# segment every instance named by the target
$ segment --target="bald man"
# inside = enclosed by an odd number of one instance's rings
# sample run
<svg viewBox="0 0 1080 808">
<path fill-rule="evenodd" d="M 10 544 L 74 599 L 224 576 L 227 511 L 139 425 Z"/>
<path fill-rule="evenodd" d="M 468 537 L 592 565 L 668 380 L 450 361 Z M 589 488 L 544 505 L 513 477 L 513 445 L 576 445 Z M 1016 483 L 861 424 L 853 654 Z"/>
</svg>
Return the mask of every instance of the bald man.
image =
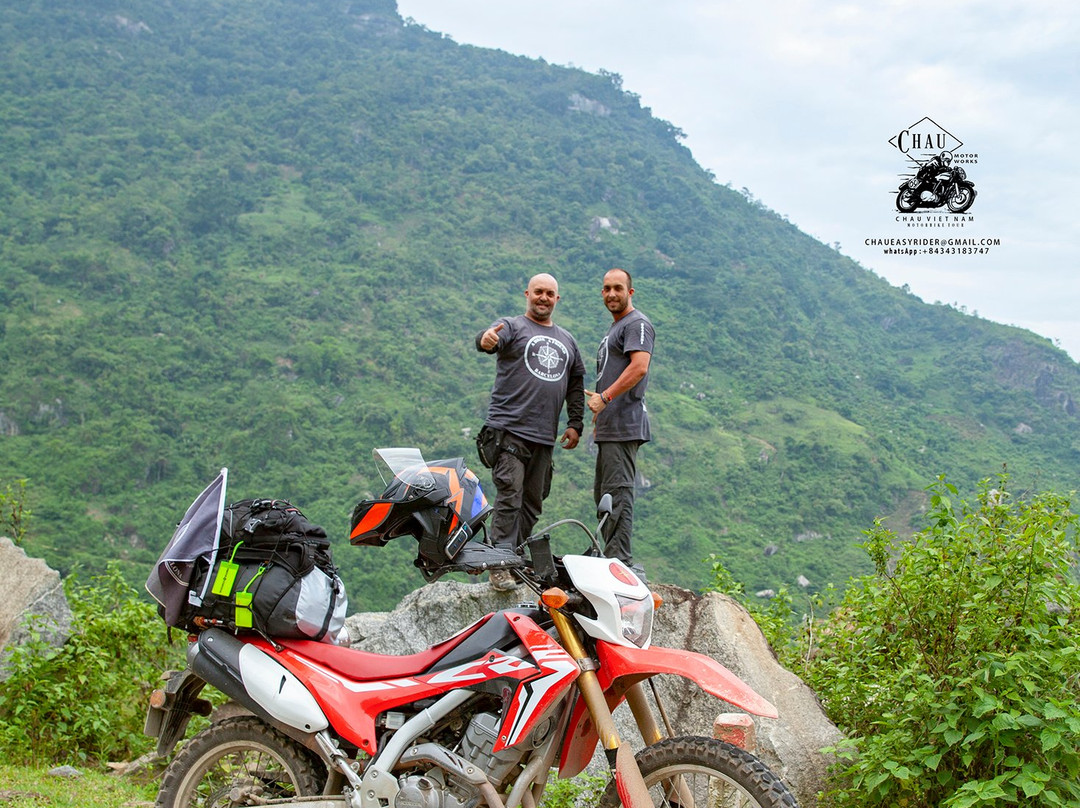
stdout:
<svg viewBox="0 0 1080 808">
<path fill-rule="evenodd" d="M 583 430 L 585 366 L 573 336 L 552 321 L 552 314 L 559 298 L 557 279 L 543 272 L 532 277 L 525 292 L 526 304 L 524 315 L 500 319 L 476 336 L 477 351 L 496 355 L 496 375 L 483 430 L 495 430 L 498 452 L 491 473 L 496 492 L 490 534 L 493 546 L 520 551 L 520 545 L 529 537 L 541 513 L 543 501 L 549 492 L 553 467 L 553 452 L 564 402 L 567 414 L 567 427 L 558 439 L 564 449 L 576 448 Z M 490 573 L 491 586 L 504 591 L 515 588 L 516 582 L 508 571 L 495 570 Z"/>
</svg>

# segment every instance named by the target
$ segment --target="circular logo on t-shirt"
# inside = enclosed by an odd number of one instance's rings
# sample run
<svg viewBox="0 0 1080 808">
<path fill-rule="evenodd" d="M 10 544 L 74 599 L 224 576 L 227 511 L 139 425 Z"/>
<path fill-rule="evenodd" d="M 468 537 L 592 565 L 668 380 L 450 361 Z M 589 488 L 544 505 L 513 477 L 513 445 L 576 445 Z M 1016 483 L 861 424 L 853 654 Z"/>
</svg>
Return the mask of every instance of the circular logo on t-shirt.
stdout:
<svg viewBox="0 0 1080 808">
<path fill-rule="evenodd" d="M 600 343 L 597 351 L 596 364 L 596 376 L 598 380 L 602 377 L 606 366 L 609 354 L 608 347 L 608 336 L 605 336 Z"/>
<path fill-rule="evenodd" d="M 524 356 L 525 365 L 534 376 L 546 382 L 555 382 L 561 380 L 565 373 L 569 362 L 569 352 L 565 345 L 555 338 L 543 335 L 538 335 L 531 338 L 527 344 Z"/>
</svg>

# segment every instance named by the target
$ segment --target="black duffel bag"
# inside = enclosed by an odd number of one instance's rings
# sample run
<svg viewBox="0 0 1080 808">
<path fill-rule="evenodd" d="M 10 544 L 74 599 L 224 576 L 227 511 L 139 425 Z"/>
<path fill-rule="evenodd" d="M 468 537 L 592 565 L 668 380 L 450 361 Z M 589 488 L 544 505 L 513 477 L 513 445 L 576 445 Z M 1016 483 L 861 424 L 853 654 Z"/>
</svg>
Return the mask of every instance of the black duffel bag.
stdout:
<svg viewBox="0 0 1080 808">
<path fill-rule="evenodd" d="M 288 639 L 308 639 L 336 643 L 342 638 L 347 606 L 346 591 L 331 557 L 330 544 L 324 529 L 308 521 L 300 511 L 285 500 L 257 499 L 237 502 L 224 509 L 220 545 L 212 570 L 209 557 L 199 558 L 190 582 L 188 605 L 173 626 L 194 633 L 214 626 L 235 632 L 254 631 L 269 637 Z M 196 594 L 207 589 L 201 601 Z M 205 585 L 209 574 L 210 586 Z"/>
</svg>

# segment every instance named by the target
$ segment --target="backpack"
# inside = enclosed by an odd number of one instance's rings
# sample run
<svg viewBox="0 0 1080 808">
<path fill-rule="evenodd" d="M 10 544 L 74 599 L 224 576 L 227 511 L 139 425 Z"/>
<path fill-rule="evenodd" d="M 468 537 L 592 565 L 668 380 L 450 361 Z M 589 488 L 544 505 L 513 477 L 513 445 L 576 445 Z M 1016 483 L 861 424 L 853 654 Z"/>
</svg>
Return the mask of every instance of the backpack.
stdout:
<svg viewBox="0 0 1080 808">
<path fill-rule="evenodd" d="M 188 587 L 191 594 L 207 591 L 201 601 L 193 596 L 172 626 L 193 633 L 216 626 L 233 632 L 254 631 L 269 637 L 337 642 L 343 628 L 348 601 L 331 554 L 330 543 L 323 528 L 310 522 L 300 510 L 284 499 L 249 499 L 234 503 L 224 508 L 217 556 L 211 569 L 209 556 L 200 556 Z"/>
<path fill-rule="evenodd" d="M 310 522 L 301 511 L 286 500 L 268 499 L 247 499 L 228 505 L 224 510 L 221 529 L 221 549 L 231 548 L 240 542 L 258 546 L 278 545 L 283 542 L 300 541 L 310 541 L 320 544 L 328 549 L 329 545 L 326 532 L 323 528 Z"/>
</svg>

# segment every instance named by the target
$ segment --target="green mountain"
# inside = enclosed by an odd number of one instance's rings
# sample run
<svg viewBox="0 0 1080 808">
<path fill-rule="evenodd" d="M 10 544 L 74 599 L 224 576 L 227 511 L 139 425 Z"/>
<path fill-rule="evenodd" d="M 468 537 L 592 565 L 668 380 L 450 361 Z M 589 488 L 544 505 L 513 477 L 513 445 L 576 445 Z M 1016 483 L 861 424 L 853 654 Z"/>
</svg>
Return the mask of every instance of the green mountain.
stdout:
<svg viewBox="0 0 1080 808">
<path fill-rule="evenodd" d="M 642 451 L 636 550 L 654 580 L 699 587 L 708 575 L 702 558 L 716 552 L 749 590 L 841 581 L 862 568 L 861 532 L 881 516 L 902 531 L 923 507 L 923 488 L 941 474 L 964 487 L 1009 467 L 1015 487 L 1069 489 L 1080 455 L 1077 364 L 1042 337 L 920 301 L 808 236 L 752 198 L 719 184 L 694 162 L 676 125 L 655 118 L 613 73 L 596 75 L 455 42 L 400 18 L 392 0 L 199 0 L 29 0 L 0 7 L 0 368 L 0 482 L 26 476 L 33 515 L 26 547 L 68 574 L 122 558 L 133 582 L 142 582 L 187 504 L 223 465 L 230 467 L 230 497 L 288 497 L 337 538 L 337 556 L 355 608 L 385 608 L 422 581 L 410 565 L 413 547 L 350 548 L 345 538 L 352 504 L 382 489 L 369 453 L 374 446 L 417 445 L 429 458 L 476 455 L 470 438 L 483 419 L 494 363 L 473 349 L 473 335 L 499 315 L 521 313 L 527 277 L 548 270 L 561 281 L 557 318 L 591 356 L 609 321 L 598 295 L 603 271 L 617 265 L 633 272 L 637 304 L 655 322 L 659 336 L 649 397 L 656 440 Z M 581 448 L 556 454 L 556 482 L 544 516 L 591 519 L 592 458 Z M 569 533 L 558 549 L 578 551 L 581 538 Z"/>
</svg>

